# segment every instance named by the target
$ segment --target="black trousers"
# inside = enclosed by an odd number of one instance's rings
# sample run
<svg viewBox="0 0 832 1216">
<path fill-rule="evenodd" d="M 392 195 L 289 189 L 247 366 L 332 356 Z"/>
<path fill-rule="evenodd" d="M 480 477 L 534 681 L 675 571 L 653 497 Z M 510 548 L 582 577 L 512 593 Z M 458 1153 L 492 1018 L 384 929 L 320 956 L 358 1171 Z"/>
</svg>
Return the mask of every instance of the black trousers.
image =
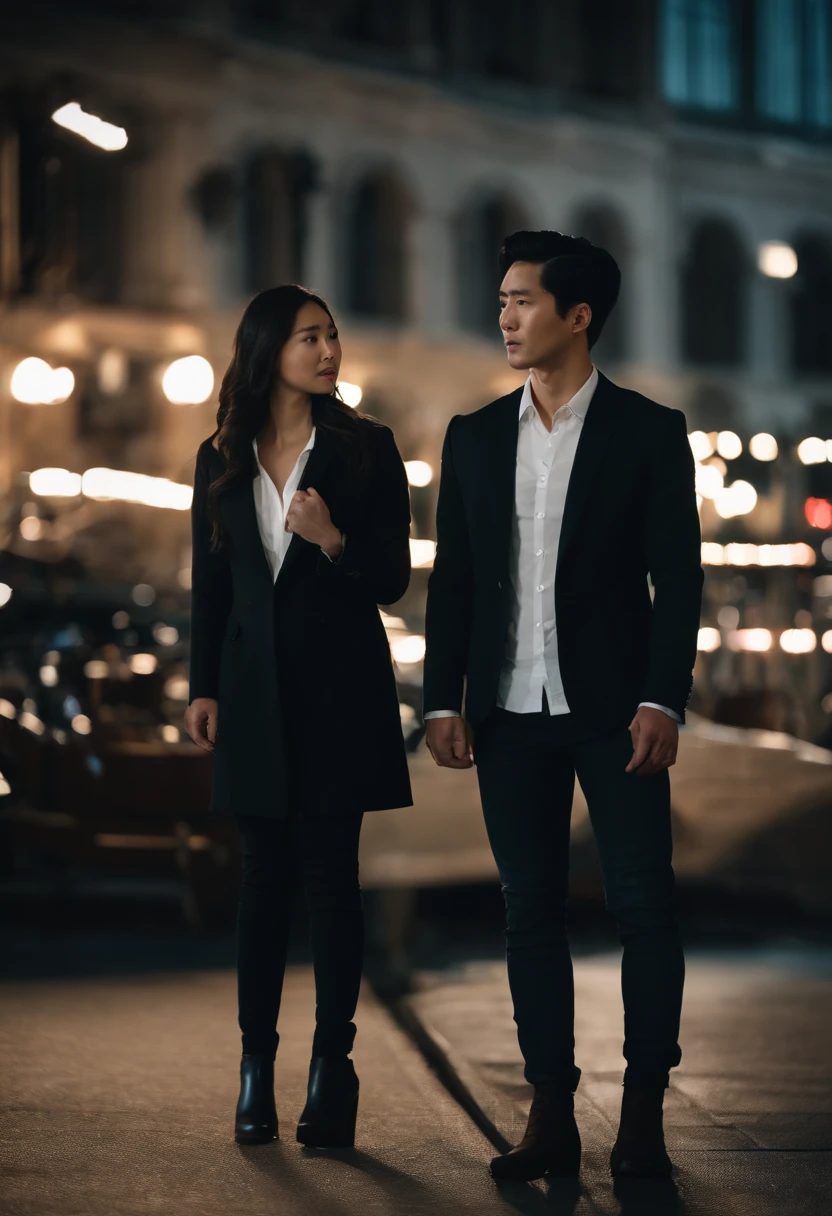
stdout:
<svg viewBox="0 0 832 1216">
<path fill-rule="evenodd" d="M 327 741 L 318 728 L 319 706 L 317 689 L 310 685 L 302 648 L 280 628 L 278 610 L 284 587 L 279 582 L 275 589 L 275 654 L 281 704 L 287 708 L 283 726 L 289 812 L 283 819 L 237 813 L 242 862 L 236 936 L 239 1022 L 243 1053 L 275 1055 L 279 1041 L 277 1029 L 293 907 L 298 889 L 302 889 L 308 911 L 316 993 L 316 1022 L 312 1054 L 342 1056 L 351 1050 L 356 1031 L 353 1020 L 358 999 L 364 953 L 364 922 L 359 876 L 359 841 L 363 814 L 333 805 L 322 775 L 327 774 Z"/>
<path fill-rule="evenodd" d="M 627 728 L 601 736 L 577 725 L 570 714 L 514 713 L 495 708 L 476 734 L 474 750 L 484 816 L 505 899 L 508 974 L 526 1078 L 531 1084 L 550 1079 L 575 1090 L 581 1074 L 574 1057 L 574 985 L 566 921 L 571 806 L 576 772 L 587 801 L 603 876 L 607 909 L 615 915 L 622 949 L 625 1079 L 668 1084 L 668 1070 L 681 1062 L 678 1038 L 684 978 L 684 960 L 674 906 L 669 774 L 666 769 L 648 777 L 624 771 L 634 751 Z"/>
<path fill-rule="evenodd" d="M 237 815 L 242 851 L 242 876 L 237 923 L 237 965 L 239 1024 L 242 1035 L 242 1052 L 274 1056 L 280 1039 L 277 1030 L 293 904 L 299 885 L 303 888 L 309 916 L 316 994 L 316 1022 L 312 1054 L 342 1056 L 351 1050 L 356 1030 L 353 1020 L 357 1004 L 363 963 L 364 923 L 358 872 L 358 851 L 362 814 L 314 814 L 302 805 L 285 822 L 258 816 Z"/>
</svg>

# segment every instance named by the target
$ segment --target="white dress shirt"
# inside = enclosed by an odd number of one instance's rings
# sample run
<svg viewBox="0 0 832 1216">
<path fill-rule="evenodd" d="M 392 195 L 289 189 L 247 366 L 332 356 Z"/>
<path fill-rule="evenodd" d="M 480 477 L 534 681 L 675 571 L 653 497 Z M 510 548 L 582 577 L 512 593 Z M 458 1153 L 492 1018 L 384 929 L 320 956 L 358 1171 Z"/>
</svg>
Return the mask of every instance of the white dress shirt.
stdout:
<svg viewBox="0 0 832 1216">
<path fill-rule="evenodd" d="M 285 530 L 286 511 L 296 491 L 315 441 L 316 429 L 313 424 L 310 439 L 299 455 L 281 496 L 273 480 L 260 463 L 256 436 L 253 442 L 254 453 L 260 475 L 253 480 L 253 489 L 258 528 L 265 553 L 275 582 L 292 538 L 292 533 Z"/>
<path fill-rule="evenodd" d="M 545 694 L 551 716 L 571 712 L 564 691 L 559 665 L 554 586 L 556 565 L 567 489 L 582 427 L 599 379 L 595 368 L 577 393 L 554 413 L 551 431 L 546 428 L 534 403 L 529 376 L 520 401 L 515 482 L 515 508 L 510 555 L 511 598 L 508 631 L 496 702 L 498 707 L 517 713 L 540 712 Z M 457 716 L 454 710 L 429 711 L 424 717 Z M 668 714 L 678 722 L 680 717 L 666 706 L 643 702 Z"/>
</svg>

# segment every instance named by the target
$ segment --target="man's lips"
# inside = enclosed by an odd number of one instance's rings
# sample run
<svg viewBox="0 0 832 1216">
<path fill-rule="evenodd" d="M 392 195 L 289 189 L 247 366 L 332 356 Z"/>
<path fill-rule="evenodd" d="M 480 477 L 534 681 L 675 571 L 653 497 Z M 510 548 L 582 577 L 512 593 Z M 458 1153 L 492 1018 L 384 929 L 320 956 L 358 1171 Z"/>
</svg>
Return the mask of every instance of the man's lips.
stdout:
<svg viewBox="0 0 832 1216">
<path fill-rule="evenodd" d="M 513 341 L 508 341 L 504 344 L 509 351 L 515 349 L 520 346 L 519 342 Z"/>
</svg>

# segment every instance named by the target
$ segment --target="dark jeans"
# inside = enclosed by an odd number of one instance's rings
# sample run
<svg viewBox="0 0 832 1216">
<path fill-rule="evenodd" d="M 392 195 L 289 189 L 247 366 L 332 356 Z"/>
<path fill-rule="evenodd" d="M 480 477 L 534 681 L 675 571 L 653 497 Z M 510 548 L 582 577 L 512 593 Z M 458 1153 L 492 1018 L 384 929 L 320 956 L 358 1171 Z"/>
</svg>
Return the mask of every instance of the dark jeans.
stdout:
<svg viewBox="0 0 832 1216">
<path fill-rule="evenodd" d="M 624 771 L 634 751 L 627 728 L 602 736 L 576 726 L 571 714 L 513 713 L 495 708 L 477 733 L 474 751 L 486 827 L 501 879 L 506 908 L 507 966 L 526 1079 L 531 1083 L 551 1079 L 574 1090 L 581 1076 L 574 1060 L 574 985 L 566 922 L 571 807 L 576 772 L 587 801 L 603 876 L 607 909 L 615 915 L 623 949 L 622 976 L 626 1078 L 668 1085 L 668 1070 L 681 1062 L 678 1038 L 684 977 L 684 960 L 675 916 L 668 770 L 646 777 Z"/>
<path fill-rule="evenodd" d="M 280 1006 L 293 901 L 299 883 L 304 891 L 308 909 L 316 991 L 316 1023 L 312 1051 L 316 1055 L 344 1055 L 351 1050 L 356 1030 L 354 1019 L 363 963 L 364 925 L 358 873 L 358 851 L 362 814 L 314 814 L 306 806 L 285 821 L 247 815 L 237 815 L 242 847 L 242 879 L 237 924 L 237 961 L 239 1018 L 243 1053 L 275 1055 L 279 1039 L 276 1027 Z"/>
</svg>

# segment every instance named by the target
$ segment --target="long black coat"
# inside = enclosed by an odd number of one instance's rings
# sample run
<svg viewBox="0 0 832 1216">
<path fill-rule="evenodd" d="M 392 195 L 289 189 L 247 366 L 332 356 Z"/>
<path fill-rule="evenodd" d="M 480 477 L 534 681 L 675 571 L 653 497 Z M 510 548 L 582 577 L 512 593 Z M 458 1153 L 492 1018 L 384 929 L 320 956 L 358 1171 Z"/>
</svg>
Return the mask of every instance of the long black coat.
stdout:
<svg viewBox="0 0 832 1216">
<path fill-rule="evenodd" d="M 362 474 L 337 438 L 319 426 L 299 488 L 314 486 L 329 508 L 334 524 L 346 534 L 346 549 L 335 565 L 318 548 L 294 534 L 275 583 L 260 539 L 253 495 L 253 477 L 259 475 L 252 451 L 251 470 L 218 498 L 220 514 L 231 544 L 213 553 L 205 501 L 209 484 L 225 470 L 225 460 L 208 439 L 199 447 L 194 480 L 191 636 L 189 702 L 200 696 L 219 700 L 211 810 L 284 818 L 299 775 L 305 798 L 324 805 L 328 813 L 353 810 L 371 811 L 413 805 L 390 650 L 377 605 L 394 603 L 404 594 L 410 579 L 410 502 L 406 473 L 390 429 L 361 419 L 369 459 Z"/>
<path fill-rule="evenodd" d="M 629 725 L 640 701 L 651 701 L 675 710 L 683 721 L 692 686 L 703 581 L 693 462 L 683 413 L 621 388 L 601 375 L 583 424 L 568 485 L 557 559 L 554 591 L 560 667 L 566 699 L 575 719 L 603 730 Z M 437 552 L 428 590 L 423 710 L 461 709 L 465 679 L 465 713 L 472 727 L 482 723 L 495 703 L 506 642 L 510 605 L 510 548 L 515 509 L 515 479 L 521 388 L 471 414 L 452 417 L 445 437 L 437 517 Z M 648 571 L 656 592 L 652 603 L 647 582 Z"/>
</svg>

